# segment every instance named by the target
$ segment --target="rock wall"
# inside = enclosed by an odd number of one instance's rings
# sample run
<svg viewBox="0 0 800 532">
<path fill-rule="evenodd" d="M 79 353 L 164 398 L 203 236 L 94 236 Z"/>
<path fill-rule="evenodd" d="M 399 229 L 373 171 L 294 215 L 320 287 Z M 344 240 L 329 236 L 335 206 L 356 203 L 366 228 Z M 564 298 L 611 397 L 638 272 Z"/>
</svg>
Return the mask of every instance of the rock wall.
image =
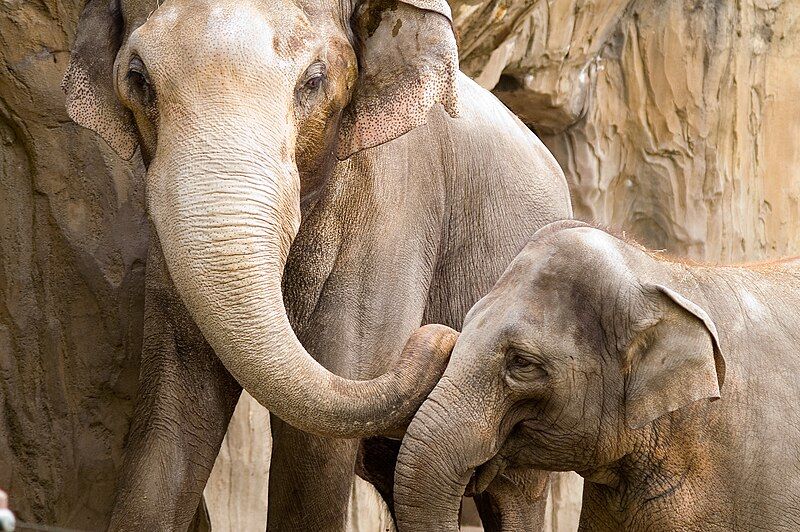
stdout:
<svg viewBox="0 0 800 532">
<path fill-rule="evenodd" d="M 784 0 L 743 0 L 736 2 L 704 0 L 659 1 L 655 0 L 453 0 L 454 13 L 461 35 L 462 67 L 498 96 L 536 130 L 560 162 L 570 180 L 577 217 L 627 230 L 648 246 L 700 260 L 731 262 L 762 259 L 800 252 L 800 145 L 800 66 L 800 4 Z"/>
<path fill-rule="evenodd" d="M 147 238 L 141 181 L 136 168 L 119 160 L 97 137 L 73 124 L 66 115 L 60 85 L 82 0 L 6 0 L 0 4 L 0 485 L 9 492 L 10 503 L 20 519 L 81 529 L 101 529 L 107 520 L 136 387 L 142 332 L 144 262 Z"/>
<path fill-rule="evenodd" d="M 728 262 L 766 258 L 800 252 L 800 149 L 800 4 L 786 0 L 602 0 L 451 0 L 460 37 L 462 68 L 495 93 L 537 131 L 562 164 L 570 181 L 578 217 L 628 230 L 645 245 L 698 259 Z M 143 209 L 141 167 L 121 162 L 99 139 L 68 121 L 59 87 L 82 0 L 5 0 L 0 6 L 0 485 L 9 491 L 12 504 L 22 520 L 86 529 L 101 529 L 107 517 L 135 391 L 141 335 L 143 273 L 147 232 Z M 239 407 L 206 492 L 212 521 L 217 530 L 263 530 L 268 464 L 267 414 L 252 401 Z M 358 483 L 353 504 L 353 529 L 372 530 L 381 519 L 368 489 Z M 576 501 L 559 501 L 552 516 L 556 529 L 570 529 L 562 517 L 574 514 Z"/>
<path fill-rule="evenodd" d="M 271 437 L 268 411 L 255 401 L 247 392 L 243 392 L 233 416 L 219 454 L 204 492 L 213 530 L 217 532 L 224 531 L 262 531 L 266 530 L 267 514 L 267 501 Z"/>
</svg>

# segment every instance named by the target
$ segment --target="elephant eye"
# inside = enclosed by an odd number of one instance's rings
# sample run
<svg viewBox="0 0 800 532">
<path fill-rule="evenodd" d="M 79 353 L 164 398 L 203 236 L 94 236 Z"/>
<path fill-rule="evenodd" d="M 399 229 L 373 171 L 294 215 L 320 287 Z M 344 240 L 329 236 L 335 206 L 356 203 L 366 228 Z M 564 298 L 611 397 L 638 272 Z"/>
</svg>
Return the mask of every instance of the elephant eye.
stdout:
<svg viewBox="0 0 800 532">
<path fill-rule="evenodd" d="M 320 74 L 313 77 L 309 79 L 305 82 L 304 87 L 307 90 L 317 90 L 321 86 L 324 79 L 324 75 Z"/>
<path fill-rule="evenodd" d="M 128 78 L 134 81 L 145 83 L 149 83 L 146 69 L 141 59 L 135 56 L 130 59 L 128 70 Z"/>
<path fill-rule="evenodd" d="M 516 369 L 521 369 L 526 367 L 530 365 L 530 361 L 525 357 L 517 354 L 513 354 L 509 363 L 509 367 Z"/>
<path fill-rule="evenodd" d="M 548 373 L 542 364 L 535 359 L 531 354 L 520 351 L 516 349 L 512 349 L 508 354 L 508 358 L 507 367 L 509 375 L 518 380 L 529 381 L 543 379 L 548 377 Z"/>
<path fill-rule="evenodd" d="M 132 85 L 134 89 L 136 89 L 145 100 L 152 100 L 153 93 L 149 77 L 147 70 L 142 60 L 138 57 L 135 56 L 131 58 L 128 67 L 127 78 Z"/>
<path fill-rule="evenodd" d="M 326 67 L 324 63 L 318 61 L 312 64 L 306 71 L 303 78 L 302 88 L 303 92 L 309 93 L 317 91 L 323 84 L 326 78 Z"/>
</svg>

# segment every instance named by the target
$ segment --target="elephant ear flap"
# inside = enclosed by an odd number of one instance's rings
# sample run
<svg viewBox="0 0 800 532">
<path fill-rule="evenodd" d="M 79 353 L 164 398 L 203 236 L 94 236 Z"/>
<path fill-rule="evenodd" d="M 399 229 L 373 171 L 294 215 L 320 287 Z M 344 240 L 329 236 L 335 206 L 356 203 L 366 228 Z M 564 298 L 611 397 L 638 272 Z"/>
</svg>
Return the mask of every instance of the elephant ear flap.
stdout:
<svg viewBox="0 0 800 532">
<path fill-rule="evenodd" d="M 351 20 L 359 63 L 359 74 L 350 104 L 344 111 L 339 133 L 338 157 L 343 160 L 362 150 L 383 144 L 427 123 L 428 113 L 434 105 L 441 104 L 453 118 L 458 116 L 457 80 L 458 68 L 458 55 L 450 8 L 445 0 L 365 0 L 356 9 Z"/>
<path fill-rule="evenodd" d="M 137 138 L 131 113 L 117 99 L 114 84 L 114 62 L 122 40 L 123 22 L 117 2 L 106 0 L 89 0 L 82 13 L 78 23 L 75 42 L 71 51 L 71 58 L 62 83 L 62 88 L 66 95 L 66 107 L 69 117 L 78 124 L 97 133 L 122 157 L 127 160 L 131 159 L 137 146 Z"/>
<path fill-rule="evenodd" d="M 632 428 L 639 428 L 660 417 L 702 399 L 719 399 L 725 376 L 725 361 L 721 350 L 715 325 L 705 311 L 697 305 L 671 289 L 660 285 L 644 285 L 645 303 L 642 307 L 655 311 L 647 316 L 631 316 L 632 321 L 640 324 L 625 353 L 623 368 L 626 372 L 625 387 L 625 413 L 627 425 Z"/>
</svg>

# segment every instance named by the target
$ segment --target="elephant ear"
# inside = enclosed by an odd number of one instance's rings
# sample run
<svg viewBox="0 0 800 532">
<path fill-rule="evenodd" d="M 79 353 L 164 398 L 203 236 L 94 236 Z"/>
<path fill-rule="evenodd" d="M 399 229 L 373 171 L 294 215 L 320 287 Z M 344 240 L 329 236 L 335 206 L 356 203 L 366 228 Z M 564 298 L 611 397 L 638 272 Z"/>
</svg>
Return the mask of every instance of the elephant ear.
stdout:
<svg viewBox="0 0 800 532">
<path fill-rule="evenodd" d="M 114 62 L 122 40 L 123 22 L 117 2 L 106 0 L 89 0 L 80 16 L 70 61 L 62 83 L 62 88 L 66 94 L 66 106 L 69 117 L 78 124 L 97 133 L 122 157 L 129 161 L 133 155 L 137 145 L 137 138 L 131 113 L 118 100 L 114 86 Z"/>
<path fill-rule="evenodd" d="M 458 116 L 457 88 L 458 56 L 450 9 L 446 0 L 365 0 L 356 9 L 351 20 L 359 63 L 359 75 L 349 106 L 345 109 L 340 127 L 338 154 L 339 159 L 345 159 L 362 150 L 386 143 L 426 123 L 429 112 L 434 105 L 441 104 L 453 118 Z"/>
<path fill-rule="evenodd" d="M 632 428 L 639 428 L 664 415 L 702 399 L 719 399 L 725 375 L 725 362 L 721 350 L 715 325 L 705 311 L 697 305 L 671 289 L 660 285 L 644 285 L 644 292 L 648 316 L 631 316 L 632 321 L 640 324 L 625 353 L 623 367 L 626 372 L 625 387 L 625 415 L 627 425 Z"/>
</svg>

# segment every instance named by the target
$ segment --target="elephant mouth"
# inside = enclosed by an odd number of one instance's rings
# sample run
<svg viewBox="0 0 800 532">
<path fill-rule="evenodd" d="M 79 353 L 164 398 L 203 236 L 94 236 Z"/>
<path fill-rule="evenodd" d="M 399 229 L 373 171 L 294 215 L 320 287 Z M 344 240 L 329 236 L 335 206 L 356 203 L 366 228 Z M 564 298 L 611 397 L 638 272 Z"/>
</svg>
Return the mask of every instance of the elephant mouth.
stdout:
<svg viewBox="0 0 800 532">
<path fill-rule="evenodd" d="M 476 468 L 469 482 L 465 491 L 466 496 L 474 496 L 483 493 L 492 483 L 495 479 L 503 475 L 508 465 L 508 461 L 499 454 L 498 454 L 482 465 Z"/>
</svg>

